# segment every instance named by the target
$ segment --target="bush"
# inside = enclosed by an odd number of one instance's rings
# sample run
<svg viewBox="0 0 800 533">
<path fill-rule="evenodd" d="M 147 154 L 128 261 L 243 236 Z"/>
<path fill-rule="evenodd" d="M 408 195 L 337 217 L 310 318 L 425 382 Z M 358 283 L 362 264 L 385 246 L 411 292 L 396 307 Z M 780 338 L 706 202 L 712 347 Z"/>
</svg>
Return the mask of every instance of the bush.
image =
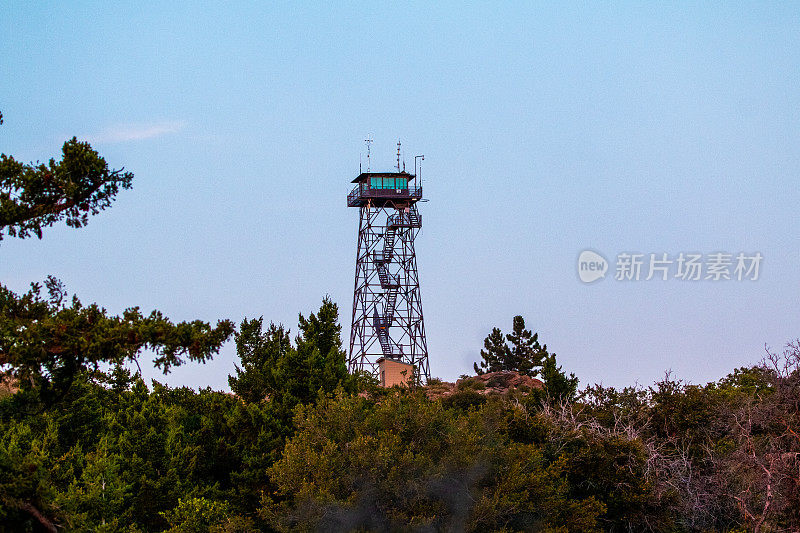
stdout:
<svg viewBox="0 0 800 533">
<path fill-rule="evenodd" d="M 486 390 L 486 383 L 482 380 L 476 377 L 470 377 L 458 381 L 456 385 L 456 389 L 460 391 L 463 390 Z"/>
<path fill-rule="evenodd" d="M 467 410 L 471 407 L 479 407 L 487 402 L 487 397 L 472 389 L 462 389 L 449 396 L 442 399 L 442 403 L 444 407 L 450 409 Z"/>
</svg>

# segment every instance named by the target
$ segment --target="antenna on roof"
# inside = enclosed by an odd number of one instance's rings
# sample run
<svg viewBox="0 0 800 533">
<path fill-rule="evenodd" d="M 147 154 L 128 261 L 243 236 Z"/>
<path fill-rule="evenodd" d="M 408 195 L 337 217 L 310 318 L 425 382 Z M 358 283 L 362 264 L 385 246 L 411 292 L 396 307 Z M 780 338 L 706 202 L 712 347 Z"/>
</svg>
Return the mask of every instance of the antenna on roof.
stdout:
<svg viewBox="0 0 800 533">
<path fill-rule="evenodd" d="M 397 145 L 397 171 L 400 172 L 400 155 L 401 145 L 400 140 L 398 140 Z"/>
<path fill-rule="evenodd" d="M 425 156 L 423 155 L 417 155 L 414 159 L 415 165 L 414 170 L 414 174 L 416 177 L 418 172 L 417 167 L 417 160 L 420 159 L 424 161 Z M 421 189 L 422 186 L 422 165 L 420 161 L 419 166 L 419 177 L 418 184 Z"/>
<path fill-rule="evenodd" d="M 371 172 L 370 171 L 370 146 L 373 141 L 371 134 L 370 134 L 364 142 L 366 143 L 367 147 L 367 173 Z"/>
<path fill-rule="evenodd" d="M 359 153 L 359 174 L 363 173 L 362 172 L 362 155 L 363 154 Z"/>
</svg>

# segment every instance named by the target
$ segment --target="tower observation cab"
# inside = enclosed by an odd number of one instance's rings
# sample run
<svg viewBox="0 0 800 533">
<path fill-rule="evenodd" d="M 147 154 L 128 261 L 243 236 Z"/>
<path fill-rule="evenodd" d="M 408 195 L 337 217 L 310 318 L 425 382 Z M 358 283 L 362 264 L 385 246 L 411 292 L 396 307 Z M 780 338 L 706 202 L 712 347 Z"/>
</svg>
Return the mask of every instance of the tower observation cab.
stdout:
<svg viewBox="0 0 800 533">
<path fill-rule="evenodd" d="M 384 207 L 388 201 L 400 205 L 404 201 L 410 205 L 422 198 L 422 187 L 410 184 L 417 177 L 404 171 L 395 173 L 362 173 L 352 181 L 356 186 L 348 196 L 348 207 L 361 207 L 370 202 L 373 207 Z"/>
<path fill-rule="evenodd" d="M 415 182 L 416 175 L 404 172 L 363 172 L 352 181 L 355 185 L 347 197 L 347 206 L 359 208 L 360 216 L 352 320 L 348 366 L 349 372 L 364 371 L 380 377 L 381 362 L 388 360 L 404 363 L 412 366 L 416 375 L 425 382 L 430 378 L 427 347 L 423 318 L 414 242 L 423 222 L 415 204 L 422 199 L 422 186 Z"/>
</svg>

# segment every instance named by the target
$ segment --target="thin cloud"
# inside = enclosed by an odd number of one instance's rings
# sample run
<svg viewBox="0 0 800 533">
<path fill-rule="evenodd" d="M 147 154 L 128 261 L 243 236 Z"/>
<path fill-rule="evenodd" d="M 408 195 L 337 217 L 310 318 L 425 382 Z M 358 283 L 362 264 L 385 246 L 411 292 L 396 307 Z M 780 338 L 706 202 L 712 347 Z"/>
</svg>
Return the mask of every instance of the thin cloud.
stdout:
<svg viewBox="0 0 800 533">
<path fill-rule="evenodd" d="M 150 139 L 181 131 L 186 125 L 185 121 L 164 121 L 150 124 L 125 124 L 113 126 L 105 129 L 96 135 L 90 135 L 85 137 L 89 142 L 100 143 L 120 143 Z"/>
</svg>

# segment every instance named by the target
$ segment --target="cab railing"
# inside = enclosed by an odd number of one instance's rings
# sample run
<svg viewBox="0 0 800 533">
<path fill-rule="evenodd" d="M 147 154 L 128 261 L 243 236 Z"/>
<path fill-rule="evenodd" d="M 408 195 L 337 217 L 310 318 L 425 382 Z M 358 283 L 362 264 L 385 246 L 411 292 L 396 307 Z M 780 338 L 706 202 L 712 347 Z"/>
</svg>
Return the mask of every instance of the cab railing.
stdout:
<svg viewBox="0 0 800 533">
<path fill-rule="evenodd" d="M 347 200 L 348 207 L 360 206 L 365 199 L 375 198 L 388 199 L 399 198 L 397 199 L 408 198 L 418 200 L 422 198 L 422 186 L 410 186 L 406 188 L 398 189 L 394 189 L 372 188 L 365 184 L 357 184 L 348 195 Z"/>
</svg>

